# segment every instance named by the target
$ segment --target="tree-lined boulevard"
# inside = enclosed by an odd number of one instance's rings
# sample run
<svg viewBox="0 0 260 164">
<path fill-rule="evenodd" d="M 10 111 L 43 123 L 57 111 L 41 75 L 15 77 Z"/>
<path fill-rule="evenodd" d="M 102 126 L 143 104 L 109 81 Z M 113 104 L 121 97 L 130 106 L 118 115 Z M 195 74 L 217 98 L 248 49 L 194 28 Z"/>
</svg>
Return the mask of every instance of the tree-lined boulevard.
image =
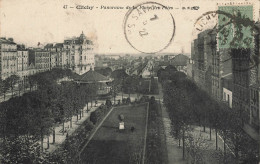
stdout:
<svg viewBox="0 0 260 164">
<path fill-rule="evenodd" d="M 174 66 L 168 66 L 164 69 L 162 68 L 157 71 L 157 77 L 144 78 L 140 76 L 125 74 L 124 70 L 118 70 L 112 71 L 108 69 L 100 70 L 100 73 L 113 77 L 113 81 L 106 84 L 111 87 L 111 92 L 102 100 L 98 100 L 96 84 L 80 85 L 72 80 L 75 75 L 69 70 L 56 69 L 29 77 L 29 85 L 30 91 L 20 96 L 14 96 L 0 104 L 1 120 L 1 149 L 2 163 L 57 163 L 61 164 L 80 163 L 140 163 L 144 164 L 167 163 L 194 163 L 227 164 L 248 163 L 253 164 L 257 162 L 257 143 L 244 132 L 240 113 L 230 109 L 224 104 L 211 99 L 205 92 L 200 89 L 182 72 L 177 71 Z M 124 118 L 125 130 L 119 130 L 119 124 L 122 120 L 121 114 Z"/>
<path fill-rule="evenodd" d="M 182 143 L 183 158 L 193 163 L 201 163 L 205 162 L 210 158 L 212 163 L 257 163 L 258 159 L 258 148 L 257 141 L 253 140 L 243 129 L 243 113 L 239 113 L 240 111 L 231 110 L 231 109 L 221 102 L 218 102 L 210 98 L 207 94 L 196 86 L 191 80 L 187 78 L 185 74 L 177 71 L 174 67 L 169 66 L 164 69 L 160 69 L 157 74 L 162 85 L 163 89 L 163 103 L 168 111 L 172 126 L 172 134 L 179 142 L 180 146 Z M 211 154 L 204 154 L 208 151 L 212 150 L 211 140 L 215 137 L 215 151 L 212 151 Z M 208 130 L 208 139 L 206 139 L 205 134 L 207 128 Z M 223 143 L 223 149 L 219 148 L 219 143 Z M 198 132 L 198 127 L 201 127 L 203 133 Z M 216 161 L 212 161 L 213 157 L 215 157 Z"/>
</svg>

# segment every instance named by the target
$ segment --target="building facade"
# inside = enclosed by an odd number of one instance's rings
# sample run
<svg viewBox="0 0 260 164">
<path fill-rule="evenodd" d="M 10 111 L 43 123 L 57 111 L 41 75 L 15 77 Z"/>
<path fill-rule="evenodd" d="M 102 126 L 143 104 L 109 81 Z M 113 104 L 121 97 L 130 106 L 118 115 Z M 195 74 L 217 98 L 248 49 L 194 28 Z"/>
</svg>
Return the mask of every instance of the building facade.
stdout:
<svg viewBox="0 0 260 164">
<path fill-rule="evenodd" d="M 25 46 L 21 45 L 17 45 L 17 74 L 20 78 L 19 84 L 23 85 L 26 84 L 29 74 L 28 72 L 29 60 L 29 52 L 26 48 L 25 50 Z"/>
<path fill-rule="evenodd" d="M 253 50 L 249 49 L 231 49 L 232 61 L 233 82 L 234 87 L 233 90 L 233 108 L 238 111 L 240 115 L 243 120 L 241 121 L 245 122 L 249 121 L 249 104 L 250 94 L 249 90 L 250 72 L 249 66 L 250 60 L 250 56 Z"/>
<path fill-rule="evenodd" d="M 65 40 L 64 43 L 64 50 L 62 53 L 62 64 L 67 66 L 72 69 L 72 71 L 78 74 L 83 74 L 87 72 L 91 69 L 94 69 L 95 65 L 94 48 L 94 46 L 91 40 L 87 39 L 85 35 L 84 36 L 83 31 L 79 38 L 77 37 Z"/>
<path fill-rule="evenodd" d="M 29 50 L 29 65 L 33 64 L 35 68 L 37 71 L 38 72 L 42 72 L 50 70 L 51 66 L 50 68 L 50 52 L 42 49 L 31 49 L 33 50 Z"/>
<path fill-rule="evenodd" d="M 0 38 L 0 67 L 1 79 L 3 80 L 12 75 L 16 74 L 17 72 L 17 45 L 14 43 L 12 38 L 7 39 L 5 38 Z"/>
<path fill-rule="evenodd" d="M 259 98 L 260 92 L 260 68 L 259 64 L 255 64 L 250 70 L 250 87 L 249 85 L 250 91 L 250 120 L 249 122 L 251 126 L 255 129 L 259 129 L 260 125 L 260 96 Z M 259 33 L 255 35 L 255 47 L 254 56 L 258 56 L 260 51 L 260 35 Z M 260 24 L 257 24 L 258 28 L 260 28 Z"/>
<path fill-rule="evenodd" d="M 210 31 L 208 30 L 202 32 L 201 33 L 197 35 L 199 36 L 194 41 L 192 49 L 194 52 L 191 53 L 192 63 L 192 76 L 195 81 L 201 89 L 205 90 L 210 96 L 211 94 L 211 83 L 212 79 L 211 75 L 212 67 L 212 50 L 210 45 L 211 39 L 211 38 L 209 34 Z"/>
<path fill-rule="evenodd" d="M 56 43 L 55 45 L 51 44 L 47 44 L 44 49 L 50 52 L 50 67 L 52 68 L 56 67 L 63 68 L 68 68 L 72 70 L 74 72 L 81 75 L 87 72 L 91 69 L 94 69 L 95 65 L 94 48 L 94 46 L 91 40 L 87 39 L 87 37 L 82 33 L 79 37 L 75 37 L 67 39 L 62 43 Z"/>
</svg>

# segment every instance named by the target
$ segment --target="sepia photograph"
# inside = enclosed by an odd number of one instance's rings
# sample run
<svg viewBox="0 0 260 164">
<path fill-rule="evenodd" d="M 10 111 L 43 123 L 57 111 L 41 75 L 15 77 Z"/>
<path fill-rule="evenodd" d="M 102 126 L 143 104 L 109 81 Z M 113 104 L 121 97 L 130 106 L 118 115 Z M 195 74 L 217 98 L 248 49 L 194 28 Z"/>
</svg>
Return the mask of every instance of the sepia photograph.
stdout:
<svg viewBox="0 0 260 164">
<path fill-rule="evenodd" d="M 0 164 L 260 164 L 260 0 L 92 0 L 0 0 Z"/>
</svg>

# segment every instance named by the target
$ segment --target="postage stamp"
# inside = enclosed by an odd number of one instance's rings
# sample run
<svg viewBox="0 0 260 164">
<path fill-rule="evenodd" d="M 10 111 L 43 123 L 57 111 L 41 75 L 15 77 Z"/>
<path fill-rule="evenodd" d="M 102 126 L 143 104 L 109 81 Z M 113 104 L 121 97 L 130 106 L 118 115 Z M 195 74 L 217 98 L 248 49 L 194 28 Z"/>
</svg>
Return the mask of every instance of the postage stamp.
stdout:
<svg viewBox="0 0 260 164">
<path fill-rule="evenodd" d="M 218 34 L 218 44 L 219 48 L 253 48 L 253 33 L 254 29 L 253 22 L 253 6 L 251 5 L 243 5 L 239 6 L 218 6 L 218 10 L 221 11 L 226 14 L 219 14 L 218 21 L 218 25 L 221 29 Z M 227 14 L 228 15 L 230 15 L 229 19 Z"/>
<path fill-rule="evenodd" d="M 130 9 L 125 16 L 124 25 L 124 31 L 125 37 L 127 41 L 132 47 L 140 52 L 145 53 L 154 53 L 159 52 L 169 46 L 173 39 L 175 32 L 175 22 L 172 14 L 168 11 L 167 7 L 155 2 L 147 2 L 145 3 L 139 4 Z"/>
</svg>

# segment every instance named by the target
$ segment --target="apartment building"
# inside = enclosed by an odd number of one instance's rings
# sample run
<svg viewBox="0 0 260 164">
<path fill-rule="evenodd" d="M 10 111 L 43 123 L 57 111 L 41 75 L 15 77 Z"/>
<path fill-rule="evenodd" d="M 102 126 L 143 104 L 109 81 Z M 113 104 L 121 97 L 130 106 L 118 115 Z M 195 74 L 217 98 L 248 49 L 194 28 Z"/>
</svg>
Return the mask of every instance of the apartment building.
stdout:
<svg viewBox="0 0 260 164">
<path fill-rule="evenodd" d="M 5 39 L 7 38 L 0 38 L 0 76 L 2 80 L 6 79 L 8 77 L 17 73 L 17 44 L 13 42 L 13 39 L 11 38 Z"/>
</svg>

